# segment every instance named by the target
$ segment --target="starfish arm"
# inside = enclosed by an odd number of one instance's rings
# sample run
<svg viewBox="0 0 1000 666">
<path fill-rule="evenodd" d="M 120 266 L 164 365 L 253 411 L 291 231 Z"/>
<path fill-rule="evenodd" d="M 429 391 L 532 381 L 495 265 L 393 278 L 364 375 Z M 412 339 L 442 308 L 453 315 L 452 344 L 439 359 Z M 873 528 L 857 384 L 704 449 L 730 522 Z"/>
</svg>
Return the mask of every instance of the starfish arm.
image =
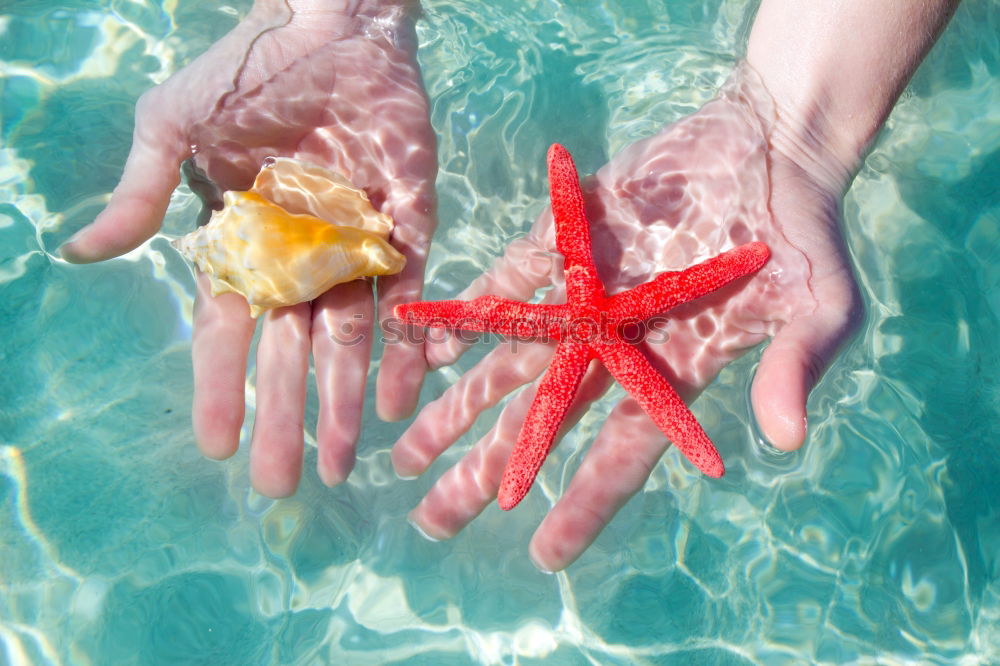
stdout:
<svg viewBox="0 0 1000 666">
<path fill-rule="evenodd" d="M 591 357 L 590 350 L 586 344 L 563 342 L 558 345 L 550 366 L 540 382 L 504 472 L 498 494 L 498 504 L 505 511 L 515 507 L 529 491 L 553 444 L 554 440 L 576 394 Z"/>
<path fill-rule="evenodd" d="M 556 237 L 557 249 L 563 256 L 568 301 L 591 301 L 604 296 L 605 292 L 593 260 L 589 227 L 585 211 L 584 200 L 577 171 L 569 152 L 559 144 L 553 144 L 548 151 L 548 171 L 552 212 L 556 227 Z"/>
<path fill-rule="evenodd" d="M 638 349 L 628 344 L 619 342 L 593 346 L 599 357 L 609 371 L 632 396 L 666 436 L 694 466 L 706 475 L 716 479 L 724 474 L 724 465 L 717 450 L 694 416 L 667 380 L 660 375 Z"/>
<path fill-rule="evenodd" d="M 761 242 L 752 242 L 728 251 L 681 271 L 663 273 L 652 280 L 609 298 L 607 305 L 613 319 L 618 321 L 629 318 L 645 320 L 681 304 L 698 298 L 718 289 L 732 281 L 756 272 L 768 261 L 770 254 L 768 246 Z"/>
<path fill-rule="evenodd" d="M 552 305 L 530 304 L 490 295 L 485 295 L 469 301 L 458 300 L 413 302 L 397 305 L 394 311 L 395 316 L 407 323 L 436 328 L 449 328 L 480 332 L 490 332 L 525 338 L 540 338 L 559 339 L 560 323 L 567 315 L 566 305 Z"/>
</svg>

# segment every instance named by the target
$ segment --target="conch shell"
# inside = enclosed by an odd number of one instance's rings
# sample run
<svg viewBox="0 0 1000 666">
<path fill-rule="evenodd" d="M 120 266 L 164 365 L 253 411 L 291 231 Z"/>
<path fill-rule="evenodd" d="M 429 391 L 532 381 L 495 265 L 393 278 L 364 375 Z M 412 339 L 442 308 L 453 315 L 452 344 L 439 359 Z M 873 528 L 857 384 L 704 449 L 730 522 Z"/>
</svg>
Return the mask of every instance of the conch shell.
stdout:
<svg viewBox="0 0 1000 666">
<path fill-rule="evenodd" d="M 226 191 L 223 196 L 223 209 L 214 213 L 208 224 L 172 243 L 209 277 L 213 296 L 225 292 L 235 292 L 246 298 L 253 318 L 265 310 L 312 300 L 335 285 L 361 277 L 399 273 L 406 260 L 386 240 L 393 227 L 392 218 L 375 210 L 365 193 L 340 176 L 315 165 L 289 158 L 268 158 L 249 191 Z"/>
</svg>

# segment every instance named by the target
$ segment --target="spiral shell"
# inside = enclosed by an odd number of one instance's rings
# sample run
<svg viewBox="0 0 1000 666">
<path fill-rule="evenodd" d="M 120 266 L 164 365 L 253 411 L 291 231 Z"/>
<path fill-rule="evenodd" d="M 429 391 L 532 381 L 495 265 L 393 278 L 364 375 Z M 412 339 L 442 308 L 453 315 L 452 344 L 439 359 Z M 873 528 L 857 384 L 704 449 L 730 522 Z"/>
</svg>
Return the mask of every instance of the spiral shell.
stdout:
<svg viewBox="0 0 1000 666">
<path fill-rule="evenodd" d="M 336 284 L 366 276 L 387 275 L 400 272 L 406 259 L 385 240 L 393 226 L 392 218 L 373 209 L 364 192 L 340 177 L 314 165 L 286 158 L 268 160 L 258 176 L 251 191 L 228 191 L 223 196 L 223 209 L 213 214 L 208 224 L 171 243 L 183 254 L 193 261 L 210 279 L 212 294 L 236 292 L 247 299 L 252 317 L 272 308 L 313 300 Z"/>
<path fill-rule="evenodd" d="M 273 203 L 294 214 L 308 214 L 337 225 L 361 228 L 387 239 L 394 226 L 392 217 L 374 210 L 366 193 L 338 174 L 313 164 L 291 158 L 268 158 L 259 172 L 251 189 Z"/>
</svg>

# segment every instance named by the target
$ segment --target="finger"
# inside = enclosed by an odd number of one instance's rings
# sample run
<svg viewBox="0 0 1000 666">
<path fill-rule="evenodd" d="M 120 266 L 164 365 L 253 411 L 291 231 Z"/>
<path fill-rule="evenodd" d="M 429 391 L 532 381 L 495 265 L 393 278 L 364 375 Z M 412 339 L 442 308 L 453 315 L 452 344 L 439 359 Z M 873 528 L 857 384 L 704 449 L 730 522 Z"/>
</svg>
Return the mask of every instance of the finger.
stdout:
<svg viewBox="0 0 1000 666">
<path fill-rule="evenodd" d="M 426 535 L 434 539 L 448 539 L 456 534 L 477 516 L 496 497 L 502 474 L 519 431 L 535 394 L 533 387 L 523 391 L 508 404 L 489 433 L 476 444 L 470 452 L 440 478 L 409 516 L 411 522 Z"/>
<path fill-rule="evenodd" d="M 392 461 L 397 474 L 405 478 L 419 475 L 445 450 L 461 437 L 472 425 L 482 412 L 496 405 L 503 397 L 539 376 L 552 356 L 553 348 L 546 345 L 521 343 L 513 341 L 497 347 L 445 391 L 441 397 L 423 407 L 418 416 L 392 448 Z"/>
<path fill-rule="evenodd" d="M 503 256 L 496 260 L 488 271 L 475 280 L 457 298 L 464 300 L 470 300 L 479 296 L 490 294 L 519 301 L 531 301 L 536 291 L 550 283 L 555 255 L 544 247 L 535 233 L 514 241 L 509 245 Z M 445 336 L 426 341 L 425 354 L 429 367 L 436 368 L 454 363 L 469 346 L 460 336 Z"/>
<path fill-rule="evenodd" d="M 322 482 L 329 486 L 344 482 L 354 465 L 356 444 L 360 431 L 365 387 L 372 343 L 374 300 L 371 285 L 368 281 L 357 280 L 334 287 L 314 302 L 311 339 L 319 400 L 319 412 L 317 426 L 317 472 Z"/>
<path fill-rule="evenodd" d="M 537 384 L 520 392 L 504 409 L 492 430 L 474 446 L 466 456 L 442 476 L 410 515 L 410 521 L 427 536 L 437 539 L 445 539 L 453 536 L 476 517 L 497 495 L 503 473 L 537 390 Z M 598 364 L 591 364 L 556 436 L 553 448 L 586 411 L 587 407 L 605 391 L 609 384 L 609 374 Z"/>
<path fill-rule="evenodd" d="M 247 357 L 256 323 L 250 316 L 247 302 L 240 296 L 231 292 L 212 297 L 208 278 L 199 271 L 197 275 L 197 293 L 195 305 L 192 340 L 192 352 L 194 383 L 193 408 L 193 424 L 196 441 L 202 453 L 209 458 L 223 459 L 232 455 L 238 449 L 245 408 L 245 390 Z"/>
<path fill-rule="evenodd" d="M 133 250 L 153 235 L 160 227 L 172 193 L 180 181 L 179 164 L 191 153 L 187 150 L 180 130 L 171 122 L 160 119 L 165 110 L 157 106 L 162 100 L 157 101 L 155 91 L 141 97 L 136 106 L 136 122 L 132 145 L 122 176 L 107 206 L 90 225 L 79 231 L 60 250 L 66 260 L 76 263 L 86 263 L 108 259 Z"/>
<path fill-rule="evenodd" d="M 406 264 L 400 274 L 378 278 L 378 315 L 386 333 L 383 353 L 376 382 L 376 410 L 380 418 L 387 421 L 395 421 L 409 416 L 416 407 L 422 382 L 427 369 L 422 342 L 399 327 L 393 316 L 393 309 L 398 304 L 419 300 L 423 285 L 423 276 L 427 253 L 434 225 L 433 197 L 405 198 L 405 194 L 397 194 L 386 202 L 383 210 L 394 217 L 396 224 L 392 236 L 392 245 L 406 257 Z"/>
<path fill-rule="evenodd" d="M 832 284 L 822 285 L 815 290 L 818 302 L 825 304 L 813 313 L 793 320 L 782 328 L 764 351 L 752 385 L 751 400 L 755 416 L 764 437 L 774 446 L 785 451 L 795 450 L 803 444 L 807 431 L 806 405 L 809 394 L 821 377 L 839 348 L 858 326 L 862 315 L 859 295 L 852 282 L 838 280 Z"/>
<path fill-rule="evenodd" d="M 304 303 L 276 309 L 266 313 L 257 353 L 256 412 L 251 445 L 250 464 L 250 478 L 254 489 L 266 496 L 275 498 L 289 496 L 295 492 L 301 474 L 304 440 L 303 424 L 310 343 L 311 304 Z"/>
<path fill-rule="evenodd" d="M 622 506 L 643 487 L 651 472 L 668 445 L 667 439 L 635 401 L 627 397 L 614 408 L 573 477 L 569 486 L 538 528 L 529 547 L 529 553 L 536 566 L 544 571 L 558 571 L 569 565 L 589 546 Z"/>
</svg>

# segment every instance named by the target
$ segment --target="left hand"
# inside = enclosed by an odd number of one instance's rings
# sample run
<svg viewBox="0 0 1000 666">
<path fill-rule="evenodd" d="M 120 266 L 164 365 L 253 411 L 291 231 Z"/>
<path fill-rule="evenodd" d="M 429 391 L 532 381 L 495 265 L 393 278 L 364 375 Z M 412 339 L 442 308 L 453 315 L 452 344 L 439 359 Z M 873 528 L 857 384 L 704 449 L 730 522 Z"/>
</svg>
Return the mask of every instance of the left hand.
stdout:
<svg viewBox="0 0 1000 666">
<path fill-rule="evenodd" d="M 766 437 L 783 450 L 797 448 L 805 440 L 805 399 L 833 355 L 858 322 L 860 300 L 840 238 L 838 200 L 840 191 L 826 188 L 767 141 L 769 118 L 758 116 L 757 107 L 745 101 L 757 94 L 755 77 L 741 82 L 739 74 L 720 98 L 650 138 L 627 147 L 583 184 L 597 270 L 611 296 L 668 270 L 678 270 L 750 240 L 763 240 L 771 249 L 771 260 L 756 274 L 666 313 L 638 347 L 689 403 L 725 365 L 771 335 L 754 381 L 754 409 Z M 630 396 L 615 406 L 565 491 L 536 532 L 530 547 L 531 558 L 543 570 L 560 570 L 577 558 L 631 496 L 640 490 L 668 445 L 666 438 Z M 553 352 L 550 346 L 518 342 L 499 346 L 421 413 L 393 448 L 393 462 L 400 476 L 416 476 L 468 429 L 479 414 L 546 371 Z M 435 484 L 410 517 L 425 534 L 438 539 L 452 537 L 479 514 L 496 496 L 503 471 L 534 394 L 533 386 L 510 401 L 492 430 Z M 562 266 L 556 258 L 552 215 L 546 210 L 526 238 L 514 242 L 492 268 L 460 296 L 469 300 L 484 293 L 528 301 L 541 287 L 554 286 L 544 302 L 562 302 Z M 612 381 L 604 367 L 594 361 L 586 373 L 562 433 Z M 454 338 L 426 346 L 431 367 L 453 362 L 463 349 Z"/>
</svg>

